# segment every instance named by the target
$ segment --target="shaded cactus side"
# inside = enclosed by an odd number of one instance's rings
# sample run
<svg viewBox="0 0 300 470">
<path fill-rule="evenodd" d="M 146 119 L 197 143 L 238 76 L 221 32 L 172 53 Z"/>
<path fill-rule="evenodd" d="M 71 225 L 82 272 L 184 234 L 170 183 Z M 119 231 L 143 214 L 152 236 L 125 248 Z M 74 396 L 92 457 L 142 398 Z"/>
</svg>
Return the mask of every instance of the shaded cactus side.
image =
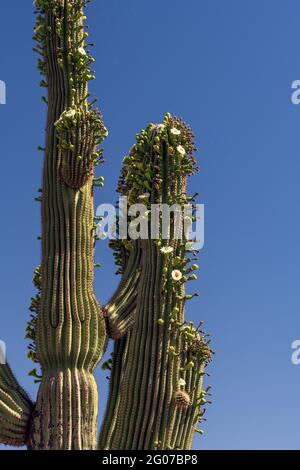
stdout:
<svg viewBox="0 0 300 470">
<path fill-rule="evenodd" d="M 186 323 L 184 311 L 186 302 L 195 296 L 185 293 L 185 284 L 196 279 L 195 272 L 198 268 L 190 241 L 185 238 L 178 239 L 176 216 L 169 223 L 169 240 L 163 239 L 161 223 L 158 240 L 141 240 L 133 242 L 129 240 L 116 240 L 111 243 L 122 278 L 119 291 L 106 306 L 106 312 L 109 319 L 113 319 L 116 311 L 122 307 L 123 323 L 128 322 L 128 328 L 116 329 L 108 404 L 99 442 L 100 449 L 191 449 L 193 435 L 203 414 L 204 396 L 206 392 L 203 387 L 204 368 L 211 359 L 211 352 L 200 326 L 196 328 L 192 323 Z M 148 231 L 155 216 L 152 204 L 176 204 L 181 216 L 185 216 L 184 207 L 194 198 L 188 198 L 186 190 L 187 178 L 197 171 L 193 136 L 190 130 L 182 121 L 167 114 L 162 125 L 150 125 L 137 138 L 137 142 L 124 160 L 118 191 L 128 197 L 128 205 L 143 202 L 147 207 Z"/>
</svg>

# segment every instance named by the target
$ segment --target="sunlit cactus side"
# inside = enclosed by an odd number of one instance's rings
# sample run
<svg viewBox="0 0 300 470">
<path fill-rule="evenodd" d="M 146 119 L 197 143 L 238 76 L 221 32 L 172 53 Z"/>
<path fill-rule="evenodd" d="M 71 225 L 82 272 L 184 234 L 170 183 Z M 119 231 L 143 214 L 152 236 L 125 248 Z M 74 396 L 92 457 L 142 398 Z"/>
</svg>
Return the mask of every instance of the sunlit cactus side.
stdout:
<svg viewBox="0 0 300 470">
<path fill-rule="evenodd" d="M 199 268 L 195 263 L 196 255 L 191 240 L 180 236 L 176 213 L 189 218 L 188 223 L 192 223 L 194 216 L 186 215 L 185 206 L 195 200 L 187 195 L 187 177 L 197 172 L 193 134 L 182 121 L 167 114 L 162 125 L 149 125 L 137 138 L 137 142 L 124 160 L 118 191 L 128 198 L 128 205 L 143 203 L 147 209 L 143 216 L 150 232 L 152 222 L 156 216 L 153 204 L 178 205 L 168 227 L 168 234 L 163 233 L 161 219 L 157 240 L 145 239 L 138 242 L 118 239 L 112 242 L 117 264 L 122 275 L 119 295 L 115 295 L 106 307 L 106 314 L 109 320 L 114 320 L 116 310 L 121 309 L 124 323 L 128 321 L 128 328 L 115 329 L 115 345 L 111 365 L 110 390 L 105 417 L 100 436 L 99 449 L 191 449 L 194 434 L 203 417 L 206 391 L 203 386 L 204 370 L 212 355 L 205 333 L 201 329 L 201 324 L 197 327 L 185 320 L 185 303 L 195 296 L 185 292 L 185 284 L 196 279 L 195 271 Z"/>
</svg>

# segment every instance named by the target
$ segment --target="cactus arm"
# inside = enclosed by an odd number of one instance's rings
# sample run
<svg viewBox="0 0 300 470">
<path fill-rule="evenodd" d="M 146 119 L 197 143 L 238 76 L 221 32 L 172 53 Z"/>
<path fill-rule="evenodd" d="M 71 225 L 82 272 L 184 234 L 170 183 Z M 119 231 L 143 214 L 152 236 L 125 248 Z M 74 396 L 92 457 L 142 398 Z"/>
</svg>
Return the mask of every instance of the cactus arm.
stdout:
<svg viewBox="0 0 300 470">
<path fill-rule="evenodd" d="M 130 246 L 128 254 L 128 243 L 126 243 L 126 248 L 113 241 L 110 244 L 116 249 L 119 268 L 119 273 L 123 273 L 118 289 L 104 308 L 107 325 L 107 332 L 115 341 L 112 367 L 114 371 L 110 381 L 110 399 L 108 399 L 105 417 L 99 444 L 100 448 L 109 449 L 108 444 L 111 440 L 118 414 L 120 403 L 120 396 L 118 392 L 123 376 L 122 372 L 126 365 L 127 351 L 129 343 L 130 331 L 133 328 L 138 299 L 138 286 L 141 270 L 141 247 L 139 242 L 135 242 Z"/>
<path fill-rule="evenodd" d="M 108 406 L 100 438 L 100 449 L 126 450 L 190 448 L 199 413 L 199 397 L 203 391 L 202 379 L 204 366 L 210 357 L 210 351 L 203 337 L 194 326 L 185 322 L 185 303 L 191 296 L 185 295 L 185 284 L 191 271 L 187 254 L 186 239 L 177 239 L 174 220 L 172 218 L 169 227 L 169 241 L 162 236 L 161 225 L 159 240 L 142 240 L 141 245 L 141 271 L 137 288 L 137 302 L 133 327 L 125 337 L 115 343 Z M 180 120 L 167 115 L 162 125 L 151 125 L 137 137 L 137 143 L 125 159 L 118 191 L 129 197 L 129 204 L 136 203 L 148 193 L 147 207 L 151 210 L 150 226 L 153 216 L 151 204 L 177 204 L 182 212 L 187 201 L 186 180 L 196 169 L 195 161 L 192 156 L 194 149 L 192 134 L 188 127 Z M 112 406 L 115 406 L 115 414 L 112 420 Z M 174 277 L 177 271 L 181 276 L 178 280 Z M 204 362 L 204 352 L 207 356 Z"/>
<path fill-rule="evenodd" d="M 42 379 L 30 429 L 30 444 L 33 449 L 49 450 L 54 449 L 94 449 L 96 445 L 96 426 L 98 403 L 98 394 L 93 372 L 102 355 L 106 339 L 105 323 L 102 312 L 93 292 L 94 252 L 94 223 L 93 190 L 94 167 L 102 160 L 98 147 L 107 132 L 103 125 L 100 114 L 88 101 L 88 83 L 93 77 L 90 67 L 93 60 L 88 51 L 85 41 L 87 34 L 84 27 L 84 14 L 85 0 L 36 0 L 37 18 L 35 37 L 41 57 L 39 67 L 44 78 L 43 84 L 48 90 L 48 110 L 42 196 L 42 237 L 41 296 L 38 309 L 35 340 L 36 344 L 36 355 L 42 369 Z"/>
<path fill-rule="evenodd" d="M 28 439 L 28 434 L 30 418 L 33 408 L 33 404 L 27 394 L 18 383 L 8 364 L 0 365 L 0 442 L 6 445 L 18 447 L 27 445 Z"/>
<path fill-rule="evenodd" d="M 140 275 L 141 252 L 140 245 L 137 241 L 132 248 L 128 257 L 122 278 L 118 287 L 110 300 L 105 307 L 105 315 L 108 327 L 107 329 L 109 336 L 115 340 L 122 338 L 132 327 L 134 322 L 137 303 L 137 291 Z"/>
<path fill-rule="evenodd" d="M 109 395 L 109 399 L 107 403 L 105 415 L 99 439 L 99 448 L 102 450 L 110 450 L 112 438 L 114 434 L 117 420 L 120 412 L 120 405 L 121 403 L 119 390 L 123 383 L 123 373 L 128 355 L 128 347 L 130 343 L 130 332 L 119 340 L 115 341 L 112 366 L 113 373 L 110 378 Z"/>
</svg>

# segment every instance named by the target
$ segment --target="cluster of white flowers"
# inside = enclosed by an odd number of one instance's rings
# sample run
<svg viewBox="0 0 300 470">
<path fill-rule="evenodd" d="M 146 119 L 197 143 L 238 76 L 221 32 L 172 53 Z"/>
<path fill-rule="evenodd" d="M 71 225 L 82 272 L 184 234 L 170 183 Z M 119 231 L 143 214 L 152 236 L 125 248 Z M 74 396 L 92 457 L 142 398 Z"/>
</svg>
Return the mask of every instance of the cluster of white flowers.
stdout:
<svg viewBox="0 0 300 470">
<path fill-rule="evenodd" d="M 76 115 L 76 109 L 72 108 L 69 108 L 69 109 L 63 112 L 60 117 L 55 123 L 54 125 L 56 126 L 64 122 L 65 118 L 70 119 L 74 118 Z"/>
<path fill-rule="evenodd" d="M 68 110 L 63 113 L 64 116 L 68 118 L 71 118 L 75 116 L 76 114 L 76 113 L 75 109 L 72 109 L 72 108 Z"/>
<path fill-rule="evenodd" d="M 167 247 L 163 247 L 160 249 L 161 253 L 165 254 L 169 254 L 173 252 L 173 247 L 169 246 L 165 246 Z"/>
<path fill-rule="evenodd" d="M 172 128 L 170 132 L 172 133 L 170 134 L 176 135 L 180 135 L 181 133 L 181 131 L 175 128 Z"/>
</svg>

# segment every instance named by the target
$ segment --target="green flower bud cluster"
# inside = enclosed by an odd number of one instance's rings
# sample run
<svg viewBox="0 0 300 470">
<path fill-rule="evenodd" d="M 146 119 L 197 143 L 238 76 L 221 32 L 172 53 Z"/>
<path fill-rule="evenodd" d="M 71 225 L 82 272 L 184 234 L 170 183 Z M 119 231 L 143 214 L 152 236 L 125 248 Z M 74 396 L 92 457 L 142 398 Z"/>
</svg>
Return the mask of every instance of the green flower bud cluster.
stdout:
<svg viewBox="0 0 300 470">
<path fill-rule="evenodd" d="M 79 190 L 88 180 L 92 176 L 95 166 L 103 162 L 101 144 L 108 133 L 104 125 L 99 110 L 94 108 L 95 100 L 89 104 L 88 82 L 95 77 L 91 66 L 94 61 L 85 42 L 88 35 L 85 29 L 85 19 L 84 8 L 87 2 L 83 0 L 40 0 L 35 2 L 37 17 L 34 38 L 36 42 L 35 51 L 41 56 L 38 60 L 38 67 L 41 73 L 46 78 L 41 81 L 42 88 L 49 88 L 50 100 L 53 89 L 53 77 L 63 82 L 68 87 L 64 91 L 64 110 L 55 123 L 56 135 L 60 152 L 59 171 L 63 182 L 72 189 Z M 48 99 L 44 97 L 44 102 L 48 104 Z"/>
<path fill-rule="evenodd" d="M 169 162 L 172 167 L 172 175 L 183 177 L 194 174 L 198 169 L 194 155 L 196 150 L 194 144 L 194 138 L 190 129 L 181 119 L 174 117 L 167 113 L 161 125 L 155 125 L 151 124 L 144 130 L 136 136 L 136 143 L 132 148 L 128 156 L 123 159 L 123 165 L 118 187 L 118 192 L 127 195 L 129 204 L 136 204 L 145 193 L 151 191 L 151 203 L 158 203 L 162 202 L 162 195 L 161 186 L 163 181 L 161 173 L 161 164 L 164 159 L 164 153 L 168 154 L 170 158 Z M 176 149 L 183 150 L 183 155 Z M 182 202 L 181 195 L 178 202 Z M 169 194 L 169 198 L 174 195 Z M 174 131 L 177 131 L 175 136 Z"/>
<path fill-rule="evenodd" d="M 133 248 L 133 244 L 131 240 L 129 239 L 127 240 L 112 240 L 109 242 L 109 246 L 112 250 L 115 263 L 115 265 L 119 268 L 116 272 L 117 275 L 122 274 L 124 274 L 129 258 Z"/>
<path fill-rule="evenodd" d="M 211 340 L 207 340 L 208 335 L 206 334 L 204 330 L 200 330 L 201 322 L 199 327 L 196 329 L 191 321 L 188 325 L 183 325 L 181 329 L 181 333 L 184 339 L 184 348 L 189 354 L 192 360 L 200 364 L 204 363 L 206 365 L 211 362 L 214 353 L 209 346 Z"/>
<path fill-rule="evenodd" d="M 86 110 L 81 107 L 74 107 L 64 111 L 55 123 L 56 133 L 58 141 L 58 148 L 60 151 L 60 172 L 62 179 L 66 185 L 76 190 L 83 186 L 92 175 L 95 167 L 103 162 L 102 151 L 100 146 L 108 132 L 103 123 L 102 118 L 99 112 L 95 110 Z"/>
<path fill-rule="evenodd" d="M 40 305 L 41 297 L 41 274 L 40 267 L 38 267 L 34 270 L 33 283 L 34 286 L 37 290 L 37 294 L 31 298 L 31 303 L 29 307 L 30 313 L 30 319 L 27 324 L 25 332 L 25 339 L 31 340 L 28 346 L 29 351 L 27 356 L 32 362 L 36 363 L 40 362 L 38 360 L 36 349 L 36 338 L 37 318 L 38 310 Z"/>
<path fill-rule="evenodd" d="M 37 46 L 33 49 L 42 57 L 39 60 L 38 67 L 42 74 L 47 77 L 49 68 L 55 67 L 68 77 L 69 93 L 69 101 L 71 105 L 78 104 L 83 104 L 88 96 L 87 87 L 88 82 L 95 78 L 94 71 L 90 68 L 94 61 L 84 40 L 89 36 L 84 29 L 84 24 L 86 17 L 84 14 L 84 8 L 87 2 L 83 0 L 74 0 L 70 1 L 62 0 L 50 0 L 46 1 L 40 0 L 35 2 L 37 16 L 34 37 Z M 55 38 L 55 50 L 49 51 L 49 43 Z M 44 79 L 41 83 L 42 88 L 49 85 Z M 51 58 L 52 62 L 48 61 L 49 55 L 51 51 Z M 45 20 L 46 16 L 50 16 L 50 21 Z M 63 27 L 68 23 L 68 28 Z"/>
<path fill-rule="evenodd" d="M 129 206 L 140 203 L 148 209 L 149 234 L 151 221 L 151 204 L 159 204 L 166 203 L 183 205 L 188 202 L 184 189 L 184 179 L 199 170 L 194 156 L 195 152 L 194 137 L 191 130 L 182 120 L 167 113 L 161 125 L 150 124 L 136 136 L 136 143 L 131 149 L 129 155 L 124 157 L 117 191 L 127 197 Z M 113 250 L 116 263 L 119 268 L 118 273 L 123 273 L 131 248 L 130 240 L 114 240 L 110 245 Z M 182 261 L 183 244 L 173 269 L 179 269 L 183 267 L 185 261 Z M 170 273 L 171 263 L 167 263 L 164 271 L 165 275 L 163 283 L 163 288 L 165 287 L 167 278 Z M 155 245 L 163 247 L 165 243 L 161 240 L 157 240 Z M 132 217 L 128 217 L 128 223 L 132 222 Z M 190 280 L 196 279 L 193 276 Z"/>
</svg>

